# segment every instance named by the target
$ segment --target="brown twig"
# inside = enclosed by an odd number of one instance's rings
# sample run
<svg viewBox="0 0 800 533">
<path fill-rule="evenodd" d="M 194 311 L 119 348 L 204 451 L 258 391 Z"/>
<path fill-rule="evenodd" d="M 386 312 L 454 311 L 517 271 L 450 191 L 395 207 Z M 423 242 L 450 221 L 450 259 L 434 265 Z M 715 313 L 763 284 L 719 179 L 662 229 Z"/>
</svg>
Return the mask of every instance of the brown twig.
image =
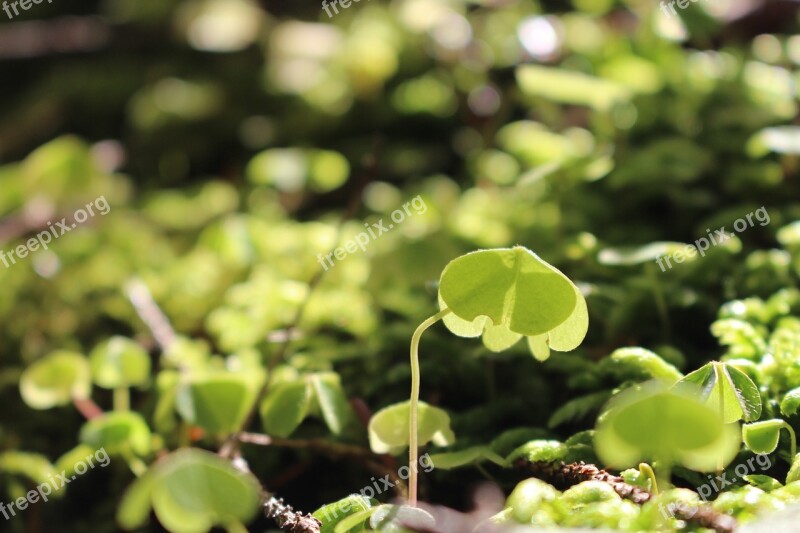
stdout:
<svg viewBox="0 0 800 533">
<path fill-rule="evenodd" d="M 290 533 L 320 533 L 322 524 L 321 522 L 309 514 L 305 514 L 293 510 L 291 506 L 284 503 L 283 499 L 277 498 L 273 496 L 267 496 L 263 506 L 264 512 L 266 517 L 274 521 L 281 529 Z"/>
<path fill-rule="evenodd" d="M 643 504 L 651 500 L 653 495 L 649 492 L 639 487 L 626 483 L 623 478 L 610 473 L 593 465 L 582 462 L 576 463 L 550 462 L 534 462 L 521 458 L 514 461 L 514 466 L 518 469 L 527 471 L 535 477 L 542 479 L 552 484 L 557 488 L 564 489 L 578 484 L 585 481 L 594 480 L 604 482 L 610 485 L 619 496 L 638 504 Z M 678 504 L 669 507 L 674 517 L 681 520 L 692 522 L 703 527 L 715 530 L 719 533 L 732 533 L 736 527 L 736 521 L 733 517 L 719 512 L 708 506 L 699 506 L 695 507 L 683 504 Z"/>
<path fill-rule="evenodd" d="M 311 450 L 334 459 L 343 458 L 349 458 L 356 459 L 374 473 L 382 477 L 388 476 L 393 485 L 395 492 L 401 497 L 407 497 L 407 487 L 405 483 L 393 469 L 387 468 L 371 450 L 358 446 L 334 442 L 323 439 L 284 439 L 271 437 L 263 434 L 243 432 L 238 435 L 239 442 L 265 446 L 275 446 L 287 448 Z"/>
</svg>

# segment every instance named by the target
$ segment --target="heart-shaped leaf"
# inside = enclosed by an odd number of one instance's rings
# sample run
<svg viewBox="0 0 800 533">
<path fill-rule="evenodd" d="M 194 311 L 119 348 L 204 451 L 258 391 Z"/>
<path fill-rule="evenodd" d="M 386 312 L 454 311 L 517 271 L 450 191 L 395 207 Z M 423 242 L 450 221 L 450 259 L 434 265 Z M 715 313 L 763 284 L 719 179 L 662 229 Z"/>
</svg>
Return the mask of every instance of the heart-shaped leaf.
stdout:
<svg viewBox="0 0 800 533">
<path fill-rule="evenodd" d="M 172 454 L 159 462 L 129 487 L 118 509 L 117 520 L 126 529 L 137 529 L 146 525 L 151 507 L 160 521 L 169 531 L 185 533 L 204 533 L 214 526 L 232 526 L 249 522 L 258 510 L 260 498 L 260 485 L 253 475 L 238 471 L 227 461 L 211 453 L 195 449 L 183 449 Z"/>
<path fill-rule="evenodd" d="M 625 390 L 609 402 L 609 409 L 600 417 L 595 438 L 595 442 L 598 455 L 605 463 L 622 468 L 633 466 L 645 461 L 659 461 L 666 464 L 680 463 L 689 468 L 702 471 L 713 470 L 721 463 L 726 464 L 734 458 L 739 446 L 738 428 L 724 425 L 716 412 L 699 401 L 694 394 L 687 393 L 688 385 L 681 389 L 665 389 L 663 384 L 650 382 L 644 386 Z"/>
<path fill-rule="evenodd" d="M 150 379 L 151 362 L 148 353 L 137 343 L 124 337 L 114 337 L 97 346 L 90 355 L 90 362 L 92 375 L 96 384 L 101 387 L 109 389 L 145 385 Z"/>
<path fill-rule="evenodd" d="M 700 387 L 700 398 L 704 403 L 718 412 L 725 424 L 742 420 L 747 422 L 759 419 L 762 409 L 761 398 L 757 387 L 749 377 L 737 368 L 729 364 L 718 362 L 711 362 L 682 378 L 676 386 L 680 387 L 686 383 L 691 383 Z"/>
<path fill-rule="evenodd" d="M 131 454 L 140 455 L 146 455 L 151 450 L 151 431 L 142 416 L 134 412 L 112 412 L 93 419 L 85 423 L 80 432 L 80 440 L 94 449 L 105 449 L 108 454 L 126 456 Z"/>
<path fill-rule="evenodd" d="M 784 420 L 778 419 L 772 419 L 749 424 L 742 426 L 742 435 L 744 442 L 750 450 L 756 453 L 763 454 L 768 454 L 773 452 L 777 447 L 779 442 L 780 430 L 785 429 L 789 432 L 792 443 L 791 457 L 794 457 L 796 444 L 795 440 L 794 431 Z"/>
<path fill-rule="evenodd" d="M 409 434 L 409 402 L 402 402 L 382 409 L 373 415 L 368 426 L 370 445 L 372 451 L 379 454 L 386 453 L 397 454 L 408 446 Z M 455 437 L 450 427 L 450 416 L 443 410 L 419 401 L 418 412 L 419 444 L 423 445 L 431 441 L 438 446 L 444 446 L 454 443 Z"/>
<path fill-rule="evenodd" d="M 210 433 L 216 435 L 230 434 L 238 429 L 255 401 L 259 387 L 258 382 L 244 374 L 236 373 L 217 373 L 196 378 L 180 386 L 176 399 L 176 410 L 187 421 L 203 428 Z"/>
<path fill-rule="evenodd" d="M 313 392 L 309 382 L 304 380 L 280 383 L 272 388 L 260 406 L 260 411 L 263 425 L 267 434 L 282 437 L 287 437 L 296 429 L 309 413 Z"/>
<path fill-rule="evenodd" d="M 568 351 L 578 346 L 585 336 L 588 326 L 588 313 L 585 301 L 579 289 L 563 274 L 523 246 L 509 249 L 483 250 L 464 255 L 450 262 L 444 270 L 440 279 L 439 296 L 440 309 L 448 308 L 452 313 L 444 317 L 444 323 L 454 334 L 466 337 L 484 336 L 484 344 L 493 351 L 501 351 L 513 345 L 524 336 L 528 337 L 529 348 L 537 359 L 544 360 L 549 356 L 549 350 Z"/>
<path fill-rule="evenodd" d="M 20 379 L 20 392 L 23 399 L 28 406 L 35 409 L 47 409 L 68 404 L 74 399 L 84 399 L 89 397 L 91 385 L 89 364 L 84 356 L 77 353 L 65 351 L 57 351 L 35 362 L 24 371 Z"/>
</svg>

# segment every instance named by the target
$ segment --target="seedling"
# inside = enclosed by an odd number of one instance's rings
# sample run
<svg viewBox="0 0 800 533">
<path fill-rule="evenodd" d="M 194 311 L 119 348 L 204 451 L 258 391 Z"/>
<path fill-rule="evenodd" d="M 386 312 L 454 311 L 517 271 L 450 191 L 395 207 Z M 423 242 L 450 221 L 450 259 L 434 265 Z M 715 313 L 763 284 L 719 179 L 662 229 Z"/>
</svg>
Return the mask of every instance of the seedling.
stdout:
<svg viewBox="0 0 800 533">
<path fill-rule="evenodd" d="M 779 439 L 780 430 L 785 429 L 789 433 L 790 439 L 790 462 L 792 462 L 796 454 L 796 437 L 793 429 L 786 421 L 779 419 L 774 419 L 743 425 L 742 432 L 743 440 L 749 449 L 756 453 L 763 454 L 771 453 L 777 448 Z"/>
<path fill-rule="evenodd" d="M 413 334 L 410 349 L 412 381 L 409 409 L 409 465 L 416 465 L 418 452 L 418 414 L 420 379 L 418 348 L 422 333 L 441 319 L 455 335 L 467 337 L 483 336 L 485 345 L 496 351 L 509 348 L 525 336 L 532 354 L 539 360 L 547 359 L 551 350 L 568 351 L 578 346 L 585 336 L 588 328 L 588 314 L 585 301 L 578 288 L 562 273 L 525 248 L 517 246 L 509 249 L 482 250 L 464 255 L 450 262 L 445 268 L 440 279 L 439 292 L 440 311 L 423 322 Z M 414 506 L 417 500 L 417 473 L 412 467 L 409 482 L 409 505 Z"/>
<path fill-rule="evenodd" d="M 697 471 L 710 471 L 718 467 L 718 462 L 729 463 L 738 452 L 740 440 L 737 426 L 724 424 L 716 412 L 697 399 L 696 393 L 688 393 L 685 388 L 670 389 L 660 382 L 654 381 L 623 392 L 611 400 L 608 410 L 600 417 L 595 440 L 598 456 L 606 463 L 614 467 L 625 468 L 639 465 L 642 461 L 657 462 L 658 471 L 658 485 L 662 491 L 669 487 L 671 467 L 676 463 Z"/>
</svg>

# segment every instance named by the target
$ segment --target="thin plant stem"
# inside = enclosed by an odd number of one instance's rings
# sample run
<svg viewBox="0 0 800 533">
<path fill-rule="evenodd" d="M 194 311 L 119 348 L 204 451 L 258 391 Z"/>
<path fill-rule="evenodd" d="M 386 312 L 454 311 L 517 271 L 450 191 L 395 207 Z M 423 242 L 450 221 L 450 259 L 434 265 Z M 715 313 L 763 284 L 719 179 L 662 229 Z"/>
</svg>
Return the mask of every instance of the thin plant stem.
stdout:
<svg viewBox="0 0 800 533">
<path fill-rule="evenodd" d="M 119 412 L 130 411 L 130 396 L 129 389 L 123 386 L 115 388 L 113 394 L 113 402 L 114 410 Z"/>
<path fill-rule="evenodd" d="M 410 361 L 412 378 L 409 413 L 409 467 L 410 472 L 409 485 L 409 505 L 415 508 L 417 501 L 417 492 L 418 478 L 416 466 L 418 458 L 418 408 L 420 385 L 419 352 L 419 344 L 422 333 L 451 312 L 450 308 L 445 308 L 420 324 L 412 336 L 410 351 Z"/>
<path fill-rule="evenodd" d="M 790 438 L 791 451 L 790 460 L 790 464 L 792 463 L 797 452 L 796 447 L 796 435 L 794 429 L 789 424 L 784 421 L 782 426 L 789 432 Z"/>
<path fill-rule="evenodd" d="M 659 493 L 658 484 L 656 476 L 652 468 L 649 464 L 645 463 L 639 463 L 639 469 L 640 473 L 646 476 L 650 480 L 651 484 L 651 491 L 656 497 Z"/>
</svg>

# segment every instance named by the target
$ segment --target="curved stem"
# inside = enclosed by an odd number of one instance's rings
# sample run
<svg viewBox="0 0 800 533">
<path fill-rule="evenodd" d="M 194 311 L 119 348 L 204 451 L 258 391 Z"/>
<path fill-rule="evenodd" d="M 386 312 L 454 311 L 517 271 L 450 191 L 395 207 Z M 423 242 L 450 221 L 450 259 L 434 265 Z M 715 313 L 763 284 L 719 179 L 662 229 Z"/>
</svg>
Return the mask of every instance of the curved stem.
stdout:
<svg viewBox="0 0 800 533">
<path fill-rule="evenodd" d="M 645 463 L 639 463 L 639 469 L 640 473 L 646 476 L 650 480 L 651 484 L 651 491 L 656 497 L 659 493 L 657 479 L 655 474 L 652 468 L 649 464 Z"/>
<path fill-rule="evenodd" d="M 783 426 L 788 432 L 790 436 L 791 450 L 790 460 L 790 464 L 792 463 L 796 454 L 796 436 L 795 432 L 792 427 L 788 423 L 784 421 Z"/>
<path fill-rule="evenodd" d="M 451 312 L 449 308 L 445 308 L 420 324 L 412 336 L 410 351 L 410 360 L 412 379 L 409 407 L 409 498 L 409 505 L 415 508 L 417 501 L 417 470 L 416 465 L 418 458 L 418 408 L 420 384 L 420 375 L 418 349 L 421 336 L 423 332 Z"/>
</svg>

